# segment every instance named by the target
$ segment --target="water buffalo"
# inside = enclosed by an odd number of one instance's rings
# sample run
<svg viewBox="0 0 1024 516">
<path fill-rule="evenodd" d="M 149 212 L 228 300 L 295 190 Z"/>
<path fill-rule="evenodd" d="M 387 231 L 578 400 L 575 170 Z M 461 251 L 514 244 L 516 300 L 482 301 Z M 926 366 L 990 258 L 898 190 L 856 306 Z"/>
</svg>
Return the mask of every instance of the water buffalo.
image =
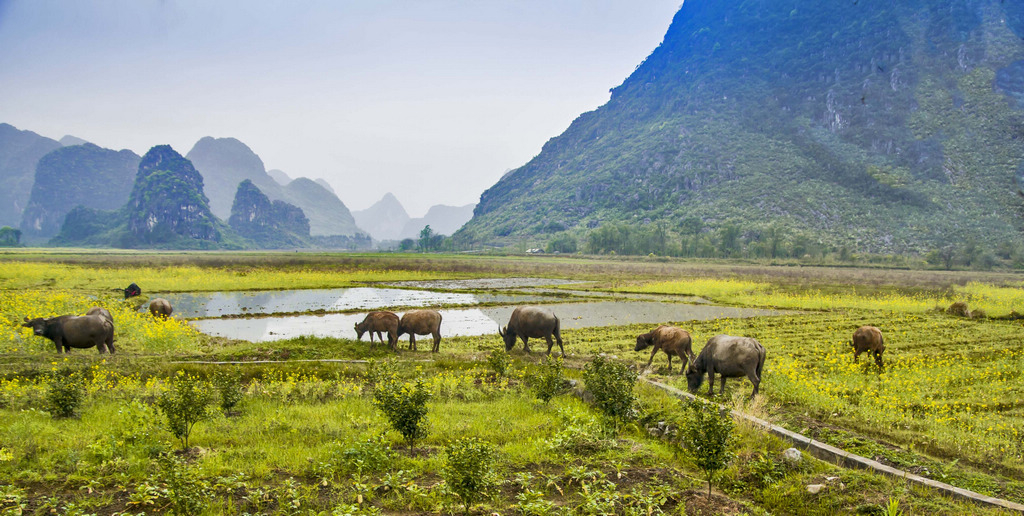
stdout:
<svg viewBox="0 0 1024 516">
<path fill-rule="evenodd" d="M 715 373 L 719 374 L 721 378 L 720 392 L 725 393 L 725 378 L 746 376 L 753 384 L 752 397 L 758 393 L 762 370 L 766 356 L 765 348 L 755 339 L 747 337 L 740 337 L 725 335 L 716 335 L 709 340 L 696 359 L 692 361 L 686 372 L 687 381 L 690 392 L 696 392 L 703 382 L 706 372 L 709 378 L 709 396 L 714 396 Z"/>
<path fill-rule="evenodd" d="M 671 363 L 673 355 L 681 359 L 680 373 L 685 371 L 688 361 L 692 362 L 694 358 L 691 346 L 692 341 L 689 332 L 674 326 L 661 325 L 650 332 L 637 336 L 635 351 L 641 351 L 649 347 L 653 346 L 649 361 L 645 368 L 649 368 L 659 350 L 664 351 L 668 358 L 668 370 L 670 374 L 672 369 Z"/>
<path fill-rule="evenodd" d="M 371 346 L 372 351 L 374 333 L 376 333 L 378 339 L 383 343 L 381 332 L 387 332 L 388 338 L 388 345 L 392 350 L 397 352 L 397 342 L 399 323 L 399 318 L 395 313 L 387 311 L 374 311 L 368 313 L 362 322 L 355 324 L 354 328 L 357 335 L 357 339 L 361 340 L 362 335 L 367 332 L 370 332 Z"/>
<path fill-rule="evenodd" d="M 852 344 L 854 351 L 854 362 L 858 362 L 859 354 L 866 351 L 874 355 L 876 364 L 880 370 L 884 370 L 882 355 L 885 349 L 884 342 L 881 331 L 877 327 L 871 326 L 862 326 L 853 332 Z"/>
<path fill-rule="evenodd" d="M 123 289 L 125 299 L 132 297 L 141 295 L 141 289 L 137 284 L 133 282 L 127 288 Z"/>
<path fill-rule="evenodd" d="M 508 325 L 503 329 L 499 327 L 499 334 L 504 340 L 506 351 L 511 351 L 515 344 L 517 336 L 522 339 L 525 351 L 529 354 L 528 338 L 532 337 L 537 338 L 544 337 L 548 345 L 547 353 L 550 355 L 553 346 L 552 335 L 556 338 L 563 357 L 565 356 L 563 344 L 560 335 L 560 321 L 549 308 L 529 306 L 516 307 L 511 316 Z"/>
<path fill-rule="evenodd" d="M 409 347 L 412 350 L 417 350 L 416 343 L 416 335 L 432 335 L 434 342 L 431 352 L 438 352 L 441 339 L 440 328 L 442 317 L 440 313 L 434 310 L 415 310 L 404 313 L 400 320 L 397 331 L 398 336 L 408 333 L 410 342 Z"/>
<path fill-rule="evenodd" d="M 106 319 L 113 324 L 113 318 L 110 312 L 104 308 L 98 306 L 94 306 L 87 311 L 85 315 L 101 315 Z"/>
<path fill-rule="evenodd" d="M 166 318 L 170 317 L 173 311 L 173 308 L 168 300 L 161 298 L 155 298 L 150 302 L 149 309 L 150 312 L 154 317 L 159 316 Z"/>
<path fill-rule="evenodd" d="M 69 353 L 71 348 L 88 348 L 96 346 L 100 354 L 108 351 L 112 354 L 116 352 L 113 343 L 114 328 L 113 323 L 101 314 L 81 316 L 66 315 L 57 317 L 29 319 L 25 316 L 23 326 L 32 328 L 35 335 L 47 338 L 54 342 L 57 352 Z"/>
</svg>

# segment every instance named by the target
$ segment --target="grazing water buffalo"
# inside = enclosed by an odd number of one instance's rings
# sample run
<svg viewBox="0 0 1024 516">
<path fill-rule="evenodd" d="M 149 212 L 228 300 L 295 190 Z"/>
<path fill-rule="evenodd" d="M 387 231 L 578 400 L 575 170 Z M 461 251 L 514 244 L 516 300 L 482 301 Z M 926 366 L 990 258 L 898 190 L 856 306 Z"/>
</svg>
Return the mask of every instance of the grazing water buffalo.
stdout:
<svg viewBox="0 0 1024 516">
<path fill-rule="evenodd" d="M 528 338 L 545 338 L 548 345 L 547 353 L 550 355 L 553 346 L 552 335 L 556 338 L 563 357 L 565 356 L 563 344 L 560 335 L 560 321 L 549 308 L 526 306 L 515 308 L 510 318 L 508 325 L 503 329 L 499 327 L 499 334 L 504 340 L 506 351 L 511 351 L 515 344 L 517 336 L 522 339 L 525 351 L 529 353 Z"/>
<path fill-rule="evenodd" d="M 123 290 L 125 299 L 132 297 L 141 295 L 141 289 L 137 284 L 133 282 L 128 287 Z"/>
<path fill-rule="evenodd" d="M 160 316 L 166 318 L 170 317 L 173 311 L 173 308 L 168 300 L 161 298 L 155 298 L 150 302 L 149 309 L 150 313 L 154 316 Z"/>
<path fill-rule="evenodd" d="M 885 349 L 884 343 L 881 331 L 877 327 L 871 326 L 862 326 L 853 333 L 852 343 L 854 350 L 854 362 L 858 362 L 859 354 L 866 351 L 874 355 L 876 363 L 880 370 L 884 370 L 882 355 Z"/>
<path fill-rule="evenodd" d="M 370 332 L 371 346 L 372 351 L 374 333 L 376 333 L 378 339 L 383 343 L 381 332 L 387 332 L 388 338 L 388 345 L 392 350 L 397 352 L 397 342 L 399 323 L 399 318 L 395 313 L 387 311 L 374 311 L 368 313 L 362 322 L 355 324 L 354 328 L 357 334 L 357 339 L 361 340 L 362 335 L 367 332 Z"/>
<path fill-rule="evenodd" d="M 709 378 L 709 396 L 714 396 L 715 373 L 719 374 L 721 378 L 720 392 L 725 393 L 725 378 L 747 376 L 753 385 L 752 397 L 758 393 L 762 370 L 766 356 L 765 348 L 755 339 L 747 337 L 740 337 L 725 335 L 716 335 L 709 340 L 696 359 L 692 361 L 686 372 L 687 381 L 690 392 L 696 392 L 704 380 L 705 372 Z"/>
<path fill-rule="evenodd" d="M 434 342 L 431 352 L 438 352 L 441 339 L 440 328 L 442 317 L 440 313 L 434 310 L 415 310 L 404 313 L 400 320 L 397 331 L 397 337 L 408 332 L 410 341 L 409 348 L 412 350 L 417 350 L 416 343 L 416 335 L 432 335 Z"/>
<path fill-rule="evenodd" d="M 645 368 L 650 367 L 653 359 L 659 350 L 664 351 L 668 358 L 668 370 L 670 374 L 672 370 L 671 362 L 673 355 L 681 359 L 680 373 L 684 372 L 688 362 L 693 361 L 694 357 L 691 346 L 692 341 L 689 332 L 674 326 L 661 325 L 650 332 L 637 336 L 635 351 L 641 351 L 649 347 L 653 346 L 649 361 Z"/>
<path fill-rule="evenodd" d="M 32 328 L 35 335 L 47 338 L 54 342 L 57 352 L 69 353 L 71 348 L 88 348 L 96 346 L 100 354 L 106 351 L 114 354 L 113 338 L 114 330 L 112 321 L 99 314 L 93 315 L 80 316 L 66 315 L 57 317 L 29 319 L 25 317 L 23 326 Z"/>
</svg>

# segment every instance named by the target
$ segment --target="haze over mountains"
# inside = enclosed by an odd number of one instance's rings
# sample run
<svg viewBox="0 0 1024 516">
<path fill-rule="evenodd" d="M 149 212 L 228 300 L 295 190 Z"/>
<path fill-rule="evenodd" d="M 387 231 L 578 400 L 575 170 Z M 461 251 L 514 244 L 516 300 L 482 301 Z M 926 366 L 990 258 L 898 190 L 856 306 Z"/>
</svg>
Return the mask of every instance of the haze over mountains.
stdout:
<svg viewBox="0 0 1024 516">
<path fill-rule="evenodd" d="M 778 239 L 806 241 L 857 252 L 912 253 L 974 241 L 990 247 L 1020 244 L 1024 227 L 1024 111 L 1024 3 L 995 0 L 863 0 L 859 2 L 824 2 L 817 0 L 764 0 L 741 2 L 686 0 L 675 17 L 661 45 L 617 88 L 606 105 L 578 117 L 564 133 L 547 141 L 539 155 L 484 192 L 472 220 L 456 236 L 460 241 L 504 244 L 526 237 L 541 241 L 564 237 L 592 242 L 643 232 L 656 240 L 740 250 Z"/>
<path fill-rule="evenodd" d="M 442 205 L 433 205 L 423 217 L 411 218 L 396 197 L 390 191 L 380 200 L 367 209 L 352 212 L 358 226 L 365 229 L 377 240 L 400 240 L 408 238 L 417 239 L 424 228 L 429 225 L 434 234 L 451 235 L 471 219 L 475 204 L 458 207 Z"/>
</svg>

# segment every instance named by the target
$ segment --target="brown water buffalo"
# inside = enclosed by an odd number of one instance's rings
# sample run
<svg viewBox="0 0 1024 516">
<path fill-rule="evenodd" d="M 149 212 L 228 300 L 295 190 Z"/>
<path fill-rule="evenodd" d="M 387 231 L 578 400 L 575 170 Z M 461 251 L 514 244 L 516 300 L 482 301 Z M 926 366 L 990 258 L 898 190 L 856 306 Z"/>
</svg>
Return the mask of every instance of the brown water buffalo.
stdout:
<svg viewBox="0 0 1024 516">
<path fill-rule="evenodd" d="M 416 341 L 416 335 L 432 335 L 434 341 L 432 352 L 438 352 L 441 339 L 440 328 L 442 317 L 440 313 L 434 310 L 414 310 L 404 313 L 400 320 L 397 331 L 398 336 L 408 333 L 410 342 L 409 347 L 412 350 L 417 350 Z"/>
<path fill-rule="evenodd" d="M 170 302 L 162 298 L 154 298 L 149 305 L 149 311 L 154 317 L 158 316 L 166 318 L 170 317 L 173 311 L 173 307 L 171 306 Z"/>
<path fill-rule="evenodd" d="M 668 372 L 672 371 L 671 361 L 673 356 L 678 357 L 682 362 L 680 373 L 684 372 L 688 362 L 694 361 L 694 355 L 691 346 L 692 341 L 689 332 L 674 326 L 661 325 L 650 332 L 637 336 L 635 351 L 641 351 L 649 347 L 653 347 L 648 364 L 644 367 L 649 368 L 659 350 L 664 351 L 668 359 Z"/>
<path fill-rule="evenodd" d="M 115 351 L 113 344 L 114 327 L 112 322 L 101 315 L 94 315 L 78 316 L 68 315 L 46 318 L 37 318 L 30 320 L 25 316 L 23 326 L 32 328 L 35 335 L 47 338 L 54 342 L 57 352 L 69 353 L 71 348 L 88 348 L 96 346 L 100 354 L 109 351 L 112 355 Z"/>
<path fill-rule="evenodd" d="M 399 322 L 399 318 L 395 313 L 387 311 L 374 311 L 368 313 L 362 322 L 355 324 L 354 328 L 357 335 L 357 339 L 361 340 L 362 335 L 367 332 L 370 332 L 371 346 L 372 351 L 374 333 L 376 333 L 378 339 L 383 343 L 381 332 L 387 332 L 388 338 L 388 345 L 392 350 L 397 352 L 397 342 Z"/>
<path fill-rule="evenodd" d="M 725 393 L 725 378 L 746 376 L 753 385 L 752 397 L 758 393 L 761 375 L 766 356 L 765 348 L 755 339 L 747 337 L 740 337 L 725 335 L 716 335 L 710 339 L 695 360 L 693 360 L 686 372 L 688 387 L 691 393 L 697 391 L 703 382 L 705 373 L 709 376 L 709 396 L 714 396 L 715 373 L 719 374 L 721 378 L 720 392 Z"/>
<path fill-rule="evenodd" d="M 563 357 L 565 356 L 563 344 L 560 335 L 560 321 L 549 308 L 529 306 L 516 307 L 511 316 L 508 325 L 503 329 L 499 327 L 499 334 L 504 340 L 506 351 L 511 351 L 515 344 L 517 336 L 522 339 L 525 351 L 529 354 L 528 337 L 545 338 L 548 345 L 547 353 L 550 355 L 553 346 L 552 335 L 556 338 Z"/>
<path fill-rule="evenodd" d="M 877 327 L 871 326 L 862 326 L 853 332 L 852 344 L 854 351 L 854 362 L 857 362 L 860 354 L 865 351 L 874 355 L 875 361 L 879 369 L 884 371 L 882 355 L 885 349 L 884 343 L 881 331 Z"/>
<path fill-rule="evenodd" d="M 113 323 L 113 318 L 110 312 L 104 308 L 98 306 L 94 306 L 87 311 L 85 315 L 100 315 L 102 316 L 112 323 Z"/>
</svg>

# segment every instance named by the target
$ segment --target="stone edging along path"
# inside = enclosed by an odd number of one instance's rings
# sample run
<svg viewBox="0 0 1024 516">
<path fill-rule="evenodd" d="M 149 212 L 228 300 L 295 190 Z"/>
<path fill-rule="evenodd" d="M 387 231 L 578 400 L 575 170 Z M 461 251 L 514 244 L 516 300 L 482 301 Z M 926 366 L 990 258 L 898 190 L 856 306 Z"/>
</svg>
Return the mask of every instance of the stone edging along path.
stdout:
<svg viewBox="0 0 1024 516">
<path fill-rule="evenodd" d="M 748 422 L 790 442 L 819 459 L 851 468 L 867 469 L 889 476 L 902 479 L 949 495 L 976 503 L 1014 511 L 1024 514 L 1024 505 L 953 486 L 894 468 L 868 458 L 856 455 L 835 447 L 735 410 L 731 410 L 732 417 Z M 301 362 L 367 363 L 365 360 L 312 359 L 284 361 L 272 360 L 250 361 L 183 361 L 171 362 L 177 364 L 216 364 L 220 365 Z M 699 398 L 689 393 L 668 385 L 642 377 L 640 379 L 679 398 L 694 400 Z"/>
<path fill-rule="evenodd" d="M 852 468 L 868 469 L 886 475 L 902 479 L 946 494 L 982 505 L 986 505 L 1014 511 L 1024 514 L 1024 505 L 974 492 L 903 471 L 864 457 L 856 455 L 781 427 L 760 419 L 731 409 L 734 418 L 746 421 L 790 442 L 819 459 Z M 698 399 L 694 395 L 671 386 L 645 378 L 640 379 L 679 398 Z"/>
</svg>

